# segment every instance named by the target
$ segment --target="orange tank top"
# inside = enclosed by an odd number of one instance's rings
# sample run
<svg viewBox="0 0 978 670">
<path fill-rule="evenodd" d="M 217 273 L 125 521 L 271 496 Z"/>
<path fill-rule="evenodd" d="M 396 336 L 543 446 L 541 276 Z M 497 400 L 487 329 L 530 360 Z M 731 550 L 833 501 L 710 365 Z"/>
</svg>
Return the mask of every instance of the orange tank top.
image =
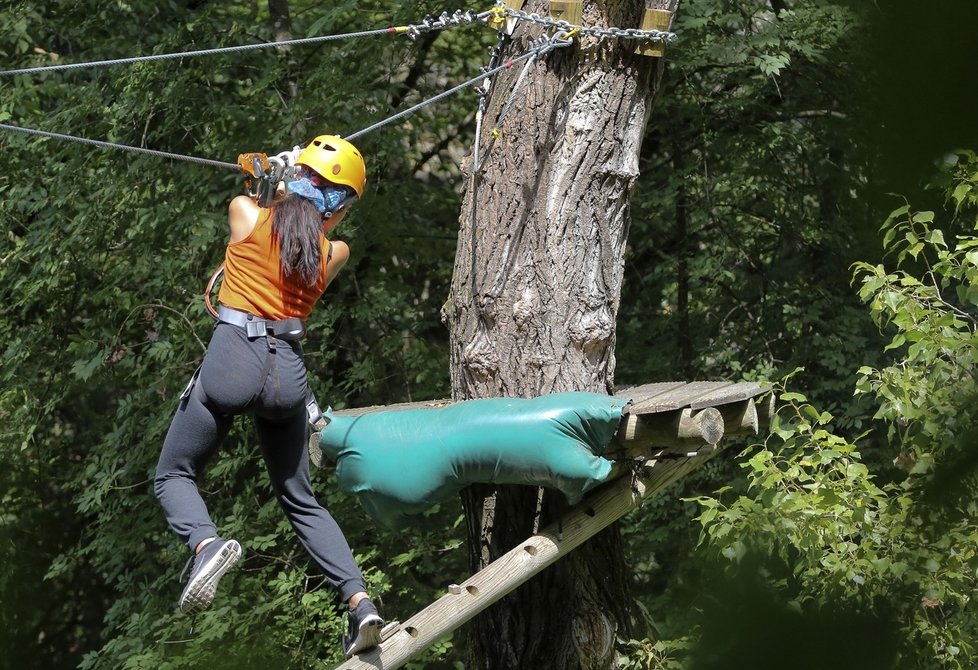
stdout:
<svg viewBox="0 0 978 670">
<path fill-rule="evenodd" d="M 307 318 L 325 289 L 329 241 L 323 236 L 322 241 L 322 258 L 320 276 L 314 287 L 303 287 L 287 281 L 283 275 L 280 260 L 280 243 L 273 231 L 273 218 L 271 210 L 262 208 L 255 226 L 248 238 L 228 244 L 224 261 L 225 271 L 218 297 L 221 304 L 267 319 L 278 320 L 294 317 Z"/>
</svg>

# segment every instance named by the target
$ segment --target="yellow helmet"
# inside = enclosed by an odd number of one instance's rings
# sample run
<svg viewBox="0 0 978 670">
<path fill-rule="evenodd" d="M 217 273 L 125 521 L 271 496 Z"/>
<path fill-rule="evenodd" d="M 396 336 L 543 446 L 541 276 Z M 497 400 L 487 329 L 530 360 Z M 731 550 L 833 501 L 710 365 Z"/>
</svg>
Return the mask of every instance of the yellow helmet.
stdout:
<svg viewBox="0 0 978 670">
<path fill-rule="evenodd" d="M 296 160 L 296 164 L 305 166 L 313 170 L 326 180 L 338 184 L 348 186 L 356 192 L 357 198 L 361 196 L 366 181 L 365 164 L 362 156 L 355 146 L 338 136 L 330 135 L 322 135 L 313 139 L 308 146 L 303 149 Z"/>
</svg>

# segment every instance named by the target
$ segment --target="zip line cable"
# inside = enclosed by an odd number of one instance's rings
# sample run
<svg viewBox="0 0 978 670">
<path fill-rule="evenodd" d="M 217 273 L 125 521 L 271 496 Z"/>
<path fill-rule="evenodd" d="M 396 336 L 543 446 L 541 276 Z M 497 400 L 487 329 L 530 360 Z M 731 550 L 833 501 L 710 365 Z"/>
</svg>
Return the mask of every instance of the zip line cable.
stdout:
<svg viewBox="0 0 978 670">
<path fill-rule="evenodd" d="M 547 39 L 541 39 L 523 54 L 454 87 L 372 125 L 348 135 L 344 139 L 351 140 L 411 114 L 420 109 L 466 88 L 482 82 L 499 72 L 527 60 L 533 59 L 554 49 L 568 46 L 573 43 L 562 31 Z M 117 149 L 165 158 L 238 171 L 242 170 L 239 164 L 213 160 L 103 141 L 0 123 L 0 129 L 8 130 L 33 135 L 83 143 L 105 148 Z"/>
<path fill-rule="evenodd" d="M 537 39 L 525 53 L 498 66 L 485 69 L 481 74 L 448 90 L 345 137 L 350 140 L 389 124 L 468 87 L 484 82 L 489 82 L 494 74 L 528 60 L 496 123 L 496 127 L 508 111 L 516 92 L 533 60 L 554 49 L 572 45 L 575 34 L 585 34 L 601 38 L 610 37 L 659 41 L 672 41 L 676 36 L 672 33 L 654 30 L 583 27 L 511 9 L 498 0 L 493 9 L 481 13 L 456 11 L 450 15 L 445 11 L 436 19 L 428 15 L 418 24 L 347 33 L 278 41 L 248 45 L 78 63 L 61 64 L 18 69 L 0 70 L 0 76 L 105 66 L 182 58 L 357 38 L 385 34 L 407 34 L 412 40 L 427 32 L 478 21 L 497 24 L 509 17 L 556 29 L 552 36 Z M 151 149 L 0 123 L 0 129 L 56 139 L 78 142 L 105 148 L 116 149 L 237 171 L 244 171 L 240 164 L 207 159 Z M 487 150 L 491 148 L 496 132 L 495 128 Z M 484 101 L 480 101 L 479 126 Z M 478 165 L 478 146 L 476 146 L 476 165 Z"/>
<path fill-rule="evenodd" d="M 34 129 L 27 128 L 0 123 L 0 129 L 8 130 L 33 135 L 83 143 L 105 148 L 119 149 L 131 152 L 151 155 L 159 157 L 186 161 L 203 165 L 240 171 L 241 167 L 237 164 L 149 149 L 122 144 L 91 139 Z"/>
<path fill-rule="evenodd" d="M 89 68 L 153 61 L 172 60 L 207 55 L 221 54 L 287 46 L 317 43 L 387 34 L 405 34 L 414 39 L 422 33 L 481 20 L 493 13 L 489 11 L 478 14 L 458 10 L 452 15 L 444 13 L 437 19 L 427 18 L 419 24 L 391 27 L 348 33 L 328 35 L 217 48 L 95 61 L 41 66 L 18 69 L 0 70 L 0 76 Z"/>
<path fill-rule="evenodd" d="M 330 35 L 236 46 L 206 49 L 193 51 L 151 55 L 86 62 L 70 63 L 0 71 L 0 76 L 19 74 L 28 74 L 53 71 L 59 71 L 137 63 L 142 62 L 180 59 L 188 57 L 247 51 L 258 49 L 323 42 L 348 38 L 353 38 L 384 34 L 391 34 L 398 31 L 396 27 L 337 35 Z"/>
<path fill-rule="evenodd" d="M 13 70 L 0 70 L 0 75 L 25 74 L 45 71 L 64 70 L 161 60 L 234 52 L 299 44 L 304 44 L 385 34 L 406 34 L 413 39 L 424 33 L 466 23 L 480 22 L 494 12 L 488 11 L 479 14 L 458 10 L 453 14 L 442 13 L 437 19 L 429 16 L 418 24 L 349 33 L 222 48 L 79 63 L 63 64 Z M 243 171 L 239 164 L 184 155 L 58 133 L 0 123 L 0 129 L 32 135 L 87 144 L 103 148 L 116 149 L 237 171 Z M 360 131 L 355 135 L 360 135 L 393 121 L 467 86 L 469 82 L 413 107 L 391 118 Z"/>
</svg>

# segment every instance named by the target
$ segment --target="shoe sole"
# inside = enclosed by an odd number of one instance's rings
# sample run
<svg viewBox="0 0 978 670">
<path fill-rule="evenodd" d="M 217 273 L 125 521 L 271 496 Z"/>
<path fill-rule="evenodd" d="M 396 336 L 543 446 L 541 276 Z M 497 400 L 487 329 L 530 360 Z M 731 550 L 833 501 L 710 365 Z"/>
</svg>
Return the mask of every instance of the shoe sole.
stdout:
<svg viewBox="0 0 978 670">
<path fill-rule="evenodd" d="M 346 651 L 346 657 L 349 658 L 363 651 L 371 649 L 377 646 L 381 643 L 381 632 L 384 626 L 384 620 L 378 615 L 368 615 L 360 624 L 357 637 Z"/>
<path fill-rule="evenodd" d="M 218 584 L 221 577 L 236 564 L 242 554 L 241 546 L 237 541 L 229 540 L 224 545 L 219 552 L 204 565 L 197 576 L 190 581 L 182 594 L 179 602 L 181 611 L 186 614 L 193 614 L 204 610 L 210 607 L 215 597 Z"/>
</svg>

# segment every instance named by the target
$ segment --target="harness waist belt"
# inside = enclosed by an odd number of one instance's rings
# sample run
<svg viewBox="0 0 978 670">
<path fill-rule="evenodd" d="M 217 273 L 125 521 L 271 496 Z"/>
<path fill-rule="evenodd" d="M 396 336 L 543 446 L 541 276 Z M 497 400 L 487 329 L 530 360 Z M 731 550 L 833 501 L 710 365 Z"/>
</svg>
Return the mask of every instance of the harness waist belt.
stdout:
<svg viewBox="0 0 978 670">
<path fill-rule="evenodd" d="M 220 304 L 218 311 L 218 321 L 228 323 L 245 329 L 249 339 L 270 335 L 283 340 L 290 341 L 298 340 L 305 334 L 305 323 L 301 318 L 295 317 L 282 320 L 270 320 L 255 316 L 249 313 L 231 308 Z"/>
</svg>

